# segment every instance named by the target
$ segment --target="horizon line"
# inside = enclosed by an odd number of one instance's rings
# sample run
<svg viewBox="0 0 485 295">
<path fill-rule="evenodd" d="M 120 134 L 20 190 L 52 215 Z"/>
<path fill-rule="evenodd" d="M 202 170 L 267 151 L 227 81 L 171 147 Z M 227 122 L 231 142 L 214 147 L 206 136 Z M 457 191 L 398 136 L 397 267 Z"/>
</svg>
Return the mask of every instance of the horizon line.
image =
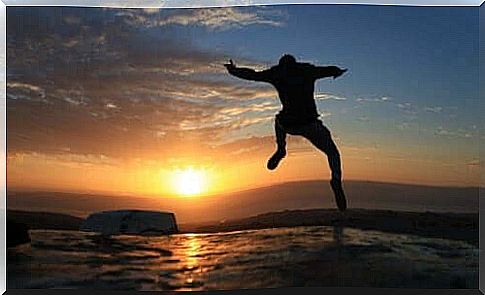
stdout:
<svg viewBox="0 0 485 295">
<path fill-rule="evenodd" d="M 166 194 L 162 196 L 155 194 L 128 192 L 102 191 L 93 191 L 69 190 L 41 188 L 34 188 L 22 187 L 8 188 L 8 184 L 6 188 L 6 193 L 11 192 L 51 193 L 71 194 L 94 195 L 115 196 L 134 197 L 157 197 L 178 198 L 183 196 L 175 194 Z M 485 187 L 480 184 L 474 185 L 450 185 L 424 184 L 403 182 L 389 181 L 383 181 L 359 179 L 349 179 L 344 181 L 344 186 L 346 182 L 364 182 L 376 184 L 383 184 L 394 185 L 411 186 L 437 188 L 448 188 L 471 189 L 485 189 Z M 238 193 L 267 188 L 288 184 L 303 182 L 328 182 L 328 179 L 315 178 L 316 179 L 290 180 L 252 187 L 213 193 L 209 194 L 201 194 L 194 197 L 198 198 L 203 197 L 213 197 L 222 195 Z"/>
</svg>

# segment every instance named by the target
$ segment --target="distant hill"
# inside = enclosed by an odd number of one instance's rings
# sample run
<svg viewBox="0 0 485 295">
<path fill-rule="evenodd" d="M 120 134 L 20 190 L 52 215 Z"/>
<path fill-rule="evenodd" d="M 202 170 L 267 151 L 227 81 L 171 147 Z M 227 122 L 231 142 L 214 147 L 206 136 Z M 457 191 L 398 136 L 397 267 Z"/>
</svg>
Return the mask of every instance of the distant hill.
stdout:
<svg viewBox="0 0 485 295">
<path fill-rule="evenodd" d="M 7 210 L 7 219 L 17 223 L 26 225 L 30 229 L 42 229 L 65 230 L 78 230 L 81 223 L 83 219 L 81 218 L 63 214 L 43 212 L 32 212 L 11 210 Z"/>
<path fill-rule="evenodd" d="M 8 191 L 7 196 L 7 205 L 8 209 L 32 211 L 41 211 L 63 213 L 84 218 L 91 213 L 106 210 L 128 209 L 157 210 L 175 212 L 178 224 L 220 221 L 230 219 L 243 218 L 267 212 L 301 209 L 330 208 L 335 208 L 333 195 L 327 181 L 316 180 L 310 181 L 290 182 L 276 185 L 220 195 L 189 198 L 175 198 L 132 196 L 116 196 L 50 192 L 30 192 Z M 349 199 L 349 208 L 355 208 L 423 212 L 427 211 L 436 212 L 465 212 L 474 213 L 478 212 L 478 200 L 479 192 L 477 187 L 464 188 L 460 187 L 440 187 L 358 181 L 346 181 L 344 185 Z"/>
</svg>

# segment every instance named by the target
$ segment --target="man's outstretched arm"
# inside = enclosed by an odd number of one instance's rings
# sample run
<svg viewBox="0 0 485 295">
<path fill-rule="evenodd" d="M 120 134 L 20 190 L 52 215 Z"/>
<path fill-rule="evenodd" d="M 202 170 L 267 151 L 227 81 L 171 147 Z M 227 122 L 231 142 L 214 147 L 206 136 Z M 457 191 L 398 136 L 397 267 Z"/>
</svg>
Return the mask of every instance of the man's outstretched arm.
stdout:
<svg viewBox="0 0 485 295">
<path fill-rule="evenodd" d="M 230 74 L 237 77 L 242 79 L 255 81 L 270 82 L 271 78 L 270 72 L 268 70 L 260 71 L 258 72 L 252 69 L 247 68 L 237 67 L 234 64 L 232 60 L 230 60 L 230 63 L 224 65 L 227 69 Z"/>
<path fill-rule="evenodd" d="M 313 74 L 316 80 L 317 79 L 328 77 L 333 77 L 334 79 L 340 76 L 348 70 L 346 69 L 342 69 L 338 67 L 334 66 L 314 66 L 313 69 Z"/>
</svg>

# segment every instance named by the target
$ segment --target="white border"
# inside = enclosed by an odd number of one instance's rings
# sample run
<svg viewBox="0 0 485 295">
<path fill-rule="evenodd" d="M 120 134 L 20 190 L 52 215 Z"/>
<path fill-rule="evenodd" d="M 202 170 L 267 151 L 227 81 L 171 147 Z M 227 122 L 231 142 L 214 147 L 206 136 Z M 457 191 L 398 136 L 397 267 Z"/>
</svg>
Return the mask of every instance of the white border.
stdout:
<svg viewBox="0 0 485 295">
<path fill-rule="evenodd" d="M 0 120 L 2 123 L 0 130 L 0 146 L 2 146 L 2 158 L 0 162 L 0 243 L 0 295 L 6 291 L 6 187 L 6 159 L 7 154 L 6 127 L 6 6 L 72 6 L 95 7 L 143 8 L 183 8 L 206 7 L 241 6 L 258 5 L 310 4 L 353 4 L 417 6 L 481 6 L 485 0 L 396 0 L 392 1 L 380 0 L 369 1 L 353 0 L 292 0 L 186 0 L 130 0 L 126 1 L 118 0 L 53 0 L 49 1 L 45 0 L 0 0 L 0 37 L 1 41 L 0 50 Z M 480 279 L 480 288 L 482 283 Z"/>
<path fill-rule="evenodd" d="M 0 292 L 2 293 L 6 291 L 6 46 L 6 5 L 1 1 L 0 8 L 0 85 L 0 119 L 2 123 L 0 130 L 0 142 L 2 158 L 0 162 L 0 239 L 1 243 L 0 256 Z"/>
</svg>

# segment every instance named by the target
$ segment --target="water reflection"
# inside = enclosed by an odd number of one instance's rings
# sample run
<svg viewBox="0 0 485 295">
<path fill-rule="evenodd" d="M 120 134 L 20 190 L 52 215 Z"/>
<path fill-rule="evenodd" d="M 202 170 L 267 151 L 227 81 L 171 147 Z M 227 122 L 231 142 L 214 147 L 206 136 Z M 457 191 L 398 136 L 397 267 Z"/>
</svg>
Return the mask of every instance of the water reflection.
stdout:
<svg viewBox="0 0 485 295">
<path fill-rule="evenodd" d="M 207 234 L 182 234 L 169 237 L 131 237 L 127 236 L 105 237 L 75 232 L 51 231 L 32 231 L 32 247 L 15 249 L 24 259 L 9 259 L 9 286 L 16 288 L 98 288 L 105 289 L 189 291 L 252 288 L 262 288 L 316 285 L 323 286 L 376 286 L 375 278 L 379 279 L 378 286 L 384 287 L 409 286 L 443 287 L 449 282 L 461 287 L 476 287 L 478 280 L 478 248 L 466 242 L 360 230 L 344 227 L 345 223 L 335 222 L 334 227 L 309 227 L 287 228 Z M 388 271 L 390 260 L 400 272 Z"/>
<path fill-rule="evenodd" d="M 200 282 L 201 268 L 200 264 L 201 254 L 201 243 L 200 239 L 197 235 L 193 234 L 184 235 L 181 257 L 182 255 L 183 271 L 182 276 L 183 286 L 178 290 L 183 291 L 191 291 L 198 290 L 204 284 Z"/>
<path fill-rule="evenodd" d="M 339 223 L 338 223 L 334 225 L 333 230 L 333 239 L 336 245 L 338 246 L 342 246 L 343 244 L 343 226 Z"/>
<path fill-rule="evenodd" d="M 185 259 L 186 268 L 187 270 L 191 270 L 195 269 L 199 267 L 200 251 L 200 242 L 197 236 L 193 234 L 188 234 L 187 233 L 184 245 L 185 244 L 183 248 L 185 249 L 184 253 Z"/>
</svg>

